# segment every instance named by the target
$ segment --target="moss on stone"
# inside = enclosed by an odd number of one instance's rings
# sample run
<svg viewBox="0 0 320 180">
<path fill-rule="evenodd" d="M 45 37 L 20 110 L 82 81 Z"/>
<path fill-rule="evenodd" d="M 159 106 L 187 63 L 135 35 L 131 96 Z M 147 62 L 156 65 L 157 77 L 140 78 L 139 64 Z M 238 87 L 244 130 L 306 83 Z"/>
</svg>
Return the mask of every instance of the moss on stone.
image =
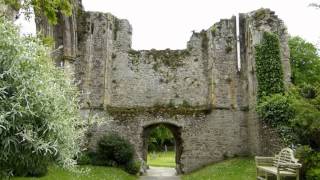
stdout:
<svg viewBox="0 0 320 180">
<path fill-rule="evenodd" d="M 261 20 L 265 18 L 268 13 L 266 9 L 260 8 L 262 9 L 258 9 L 257 12 L 256 10 L 253 16 L 254 19 L 257 20 Z"/>
<path fill-rule="evenodd" d="M 117 56 L 115 53 L 112 53 L 112 59 L 115 59 Z"/>
<path fill-rule="evenodd" d="M 182 105 L 173 107 L 172 105 L 167 104 L 155 103 L 154 106 L 150 107 L 117 107 L 107 106 L 107 112 L 116 119 L 121 120 L 127 120 L 131 119 L 136 116 L 140 115 L 144 113 L 148 113 L 153 115 L 156 116 L 160 115 L 165 116 L 173 117 L 177 115 L 190 115 L 194 116 L 201 115 L 205 115 L 210 113 L 212 109 L 211 108 L 207 106 L 183 107 Z"/>
<path fill-rule="evenodd" d="M 84 12 L 82 8 L 78 7 L 77 12 L 77 20 L 78 26 L 77 24 L 78 28 L 77 35 L 78 44 L 79 44 L 86 38 L 88 29 L 91 29 L 89 28 L 90 24 L 87 20 L 89 18 L 90 14 L 89 12 Z"/>
<path fill-rule="evenodd" d="M 216 26 L 213 26 L 211 29 L 211 33 L 212 37 L 215 37 L 216 35 L 217 30 Z"/>
<path fill-rule="evenodd" d="M 226 53 L 230 53 L 232 51 L 232 47 L 228 45 L 226 45 L 225 49 Z"/>
<path fill-rule="evenodd" d="M 183 61 L 186 57 L 190 55 L 190 52 L 187 50 L 173 50 L 167 49 L 165 50 L 151 50 L 146 52 L 146 55 L 153 58 L 156 64 L 155 66 L 154 64 L 154 70 L 158 70 L 161 65 L 165 65 L 167 67 L 175 69 L 176 68 L 183 65 L 184 64 Z"/>
<path fill-rule="evenodd" d="M 204 30 L 203 29 L 200 33 L 201 38 L 202 40 L 201 47 L 203 52 L 207 52 L 208 50 L 208 46 L 209 40 L 207 36 L 207 32 Z"/>
<path fill-rule="evenodd" d="M 114 22 L 113 35 L 113 40 L 117 40 L 118 31 L 120 30 L 120 23 L 118 19 L 116 18 L 114 18 Z"/>
<path fill-rule="evenodd" d="M 140 51 L 130 50 L 128 52 L 129 59 L 130 59 L 133 66 L 137 66 L 139 64 L 140 60 L 140 59 L 142 55 Z"/>
<path fill-rule="evenodd" d="M 231 52 L 233 48 L 232 49 L 233 43 L 233 37 L 227 37 L 226 42 L 226 44 L 225 49 L 226 53 L 230 53 Z"/>
<path fill-rule="evenodd" d="M 186 108 L 190 108 L 191 107 L 190 103 L 186 100 L 183 100 L 183 102 L 181 106 Z"/>
</svg>

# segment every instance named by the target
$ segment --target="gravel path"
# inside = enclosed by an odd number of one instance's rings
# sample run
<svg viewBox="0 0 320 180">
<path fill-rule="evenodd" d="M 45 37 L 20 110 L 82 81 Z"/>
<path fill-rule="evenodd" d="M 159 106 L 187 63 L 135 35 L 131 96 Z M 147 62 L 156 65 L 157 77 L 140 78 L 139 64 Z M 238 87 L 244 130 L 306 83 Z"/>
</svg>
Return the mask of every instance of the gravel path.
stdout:
<svg viewBox="0 0 320 180">
<path fill-rule="evenodd" d="M 150 169 L 148 169 L 146 174 L 140 177 L 140 180 L 180 180 L 180 177 L 176 175 L 176 170 L 174 168 L 156 167 L 150 167 Z"/>
</svg>

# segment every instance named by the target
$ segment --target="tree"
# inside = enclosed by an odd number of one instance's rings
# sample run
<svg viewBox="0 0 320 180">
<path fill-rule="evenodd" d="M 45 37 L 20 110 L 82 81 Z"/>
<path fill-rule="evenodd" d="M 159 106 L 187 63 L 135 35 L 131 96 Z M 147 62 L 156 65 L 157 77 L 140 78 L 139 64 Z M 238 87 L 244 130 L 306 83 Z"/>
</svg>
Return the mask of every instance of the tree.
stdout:
<svg viewBox="0 0 320 180">
<path fill-rule="evenodd" d="M 299 37 L 293 37 L 289 39 L 290 54 L 290 58 L 292 73 L 292 81 L 295 85 L 310 84 L 314 85 L 315 84 L 320 82 L 320 59 L 318 54 L 317 49 L 313 44 L 306 41 Z"/>
<path fill-rule="evenodd" d="M 32 37 L 21 37 L 16 27 L 2 17 L 0 19 L 0 45 L 1 49 L 0 54 L 0 174 L 5 175 L 30 175 L 34 176 L 46 174 L 48 163 L 55 162 L 66 167 L 72 166 L 74 162 L 73 158 L 79 150 L 77 141 L 80 134 L 77 128 L 80 126 L 79 116 L 78 99 L 76 88 L 67 79 L 62 70 L 57 69 L 53 64 L 47 53 L 48 49 L 40 43 L 40 40 Z"/>
<path fill-rule="evenodd" d="M 172 133 L 167 127 L 163 125 L 160 125 L 156 127 L 151 131 L 149 139 L 149 150 L 160 150 L 163 148 L 164 148 L 165 143 L 169 143 L 166 145 L 174 145 L 174 138 Z"/>
<path fill-rule="evenodd" d="M 13 9 L 17 11 L 21 10 L 25 13 L 26 17 L 29 17 L 32 12 L 31 9 L 33 9 L 35 13 L 36 16 L 40 17 L 44 17 L 48 18 L 49 23 L 54 24 L 58 23 L 58 15 L 60 12 L 65 15 L 70 16 L 72 13 L 72 4 L 75 2 L 72 0 L 23 0 L 25 1 L 17 0 L 4 0 L 4 3 L 8 5 Z"/>
</svg>

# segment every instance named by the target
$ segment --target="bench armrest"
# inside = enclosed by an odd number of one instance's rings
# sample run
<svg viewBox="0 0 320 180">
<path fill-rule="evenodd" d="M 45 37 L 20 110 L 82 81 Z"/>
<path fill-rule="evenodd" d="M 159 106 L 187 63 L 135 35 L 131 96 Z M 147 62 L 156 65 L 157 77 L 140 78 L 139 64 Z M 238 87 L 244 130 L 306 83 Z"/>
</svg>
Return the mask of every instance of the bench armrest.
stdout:
<svg viewBox="0 0 320 180">
<path fill-rule="evenodd" d="M 256 166 L 272 166 L 274 162 L 274 157 L 266 157 L 256 156 L 255 158 Z"/>
<path fill-rule="evenodd" d="M 282 168 L 286 168 L 299 169 L 302 167 L 302 164 L 298 163 L 278 163 L 278 167 Z"/>
</svg>

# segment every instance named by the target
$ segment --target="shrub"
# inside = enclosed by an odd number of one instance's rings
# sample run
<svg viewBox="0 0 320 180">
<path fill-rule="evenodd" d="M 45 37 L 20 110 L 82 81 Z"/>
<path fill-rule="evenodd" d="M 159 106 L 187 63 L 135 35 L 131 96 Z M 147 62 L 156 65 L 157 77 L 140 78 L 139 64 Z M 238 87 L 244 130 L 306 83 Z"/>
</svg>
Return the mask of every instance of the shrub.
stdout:
<svg viewBox="0 0 320 180">
<path fill-rule="evenodd" d="M 140 170 L 141 164 L 139 161 L 129 161 L 125 166 L 124 168 L 126 172 L 128 172 L 130 174 L 134 174 L 134 175 L 138 174 Z"/>
<path fill-rule="evenodd" d="M 293 107 L 295 112 L 295 116 L 291 121 L 291 125 L 294 129 L 299 138 L 300 144 L 306 144 L 310 145 L 311 148 L 316 149 L 320 149 L 320 125 L 319 121 L 320 113 L 319 107 L 320 103 L 320 99 L 318 96 L 317 98 L 309 100 L 310 99 L 299 98 L 295 98 L 292 104 L 292 108 Z"/>
<path fill-rule="evenodd" d="M 77 160 L 77 164 L 80 165 L 87 165 L 92 163 L 91 159 L 88 153 L 89 152 L 83 152 L 78 156 Z"/>
<path fill-rule="evenodd" d="M 302 84 L 300 88 L 300 92 L 301 96 L 308 99 L 312 99 L 316 98 L 317 94 L 318 94 L 317 89 L 315 86 L 308 84 Z"/>
<path fill-rule="evenodd" d="M 290 98 L 288 96 L 284 96 L 280 94 L 274 94 L 276 95 L 269 96 L 264 98 L 262 102 L 257 106 L 257 110 L 258 114 L 261 119 L 262 120 L 273 127 L 276 127 L 280 125 L 288 125 L 290 118 L 291 120 L 294 116 L 294 110 L 291 106 L 290 102 Z"/>
<path fill-rule="evenodd" d="M 290 124 L 290 119 L 294 118 L 295 112 L 291 105 L 291 101 L 289 97 L 290 96 L 286 96 L 279 94 L 275 94 L 275 95 L 264 97 L 262 101 L 258 104 L 257 108 L 257 112 L 261 120 L 263 121 L 267 124 L 276 129 L 280 135 L 280 136 L 285 144 L 289 144 L 293 142 L 292 141 L 296 139 L 293 129 Z"/>
<path fill-rule="evenodd" d="M 5 167 L 7 171 L 7 173 L 10 172 L 14 175 L 19 176 L 34 176 L 38 177 L 43 176 L 47 173 L 50 160 L 50 157 L 43 154 L 38 154 L 38 155 L 30 153 L 31 152 L 26 151 L 16 155 L 15 157 L 11 157 L 13 158 L 6 161 L 6 164 L 2 164 L 1 167 Z M 22 157 L 25 160 L 21 161 Z"/>
<path fill-rule="evenodd" d="M 125 165 L 125 164 L 133 159 L 134 151 L 133 147 L 129 142 L 118 135 L 116 134 L 109 134 L 104 136 L 100 139 L 98 143 L 97 154 L 102 163 L 106 165 Z"/>
<path fill-rule="evenodd" d="M 296 155 L 299 159 L 302 164 L 303 164 L 302 171 L 302 175 L 306 177 L 309 180 L 318 180 L 320 177 L 320 152 L 318 152 L 312 149 L 308 146 L 299 146 L 301 147 L 297 148 Z"/>
<path fill-rule="evenodd" d="M 320 178 L 320 166 L 316 168 L 313 168 L 307 171 L 306 178 L 308 180 L 319 180 Z"/>
<path fill-rule="evenodd" d="M 66 77 L 61 70 L 57 69 L 53 64 L 47 53 L 48 49 L 42 45 L 40 40 L 32 37 L 21 37 L 17 29 L 11 23 L 0 17 L 0 107 L 0 174 L 13 175 L 24 175 L 35 176 L 44 174 L 49 163 L 56 162 L 65 167 L 71 166 L 76 162 L 72 159 L 79 150 L 77 141 L 79 133 L 76 128 L 79 124 L 78 117 L 78 104 L 77 100 L 76 89 Z"/>
<path fill-rule="evenodd" d="M 116 134 L 112 133 L 104 136 L 100 138 L 97 144 L 98 145 L 97 150 L 96 152 L 92 152 L 92 151 L 88 153 L 88 157 L 90 157 L 92 164 L 96 165 L 109 166 L 116 166 L 122 168 L 126 171 L 131 174 L 136 174 L 139 172 L 140 168 L 140 162 L 136 161 L 134 161 L 134 149 L 132 145 L 128 141 Z"/>
</svg>

